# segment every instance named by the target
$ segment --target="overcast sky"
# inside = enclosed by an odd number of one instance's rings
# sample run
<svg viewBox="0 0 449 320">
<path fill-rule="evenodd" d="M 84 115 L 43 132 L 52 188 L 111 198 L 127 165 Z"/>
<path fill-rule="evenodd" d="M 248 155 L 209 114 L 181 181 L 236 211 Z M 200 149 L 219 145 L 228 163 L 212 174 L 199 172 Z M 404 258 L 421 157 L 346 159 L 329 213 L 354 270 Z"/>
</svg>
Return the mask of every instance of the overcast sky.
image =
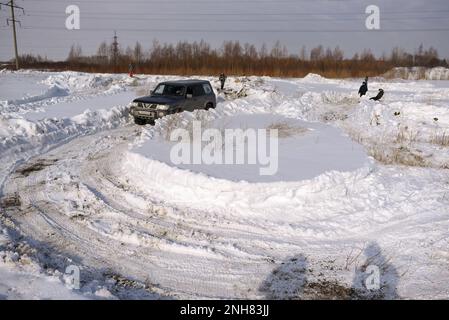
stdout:
<svg viewBox="0 0 449 320">
<path fill-rule="evenodd" d="M 238 40 L 253 43 L 259 47 L 265 42 L 269 47 L 278 40 L 286 45 L 290 53 L 298 54 L 303 44 L 308 48 L 321 44 L 326 47 L 339 45 L 348 57 L 367 47 L 376 54 L 389 53 L 394 46 L 400 46 L 412 52 L 422 43 L 425 47 L 432 46 L 438 49 L 440 56 L 449 58 L 449 0 L 264 0 L 78 0 L 15 0 L 16 5 L 25 8 L 25 16 L 17 9 L 17 17 L 21 22 L 18 31 L 19 52 L 40 54 L 52 59 L 65 59 L 72 43 L 81 44 L 84 54 L 93 54 L 101 41 L 112 41 L 113 31 L 117 31 L 119 43 L 123 48 L 138 41 L 148 50 L 154 38 L 161 42 L 194 41 L 203 39 L 218 48 L 224 40 Z M 11 10 L 3 5 L 0 14 L 0 61 L 13 57 L 12 32 L 6 23 Z M 381 31 L 368 31 L 365 26 L 365 10 L 368 5 L 376 5 L 380 7 Z M 66 7 L 72 4 L 78 5 L 81 12 L 81 30 L 70 31 L 65 28 Z"/>
</svg>

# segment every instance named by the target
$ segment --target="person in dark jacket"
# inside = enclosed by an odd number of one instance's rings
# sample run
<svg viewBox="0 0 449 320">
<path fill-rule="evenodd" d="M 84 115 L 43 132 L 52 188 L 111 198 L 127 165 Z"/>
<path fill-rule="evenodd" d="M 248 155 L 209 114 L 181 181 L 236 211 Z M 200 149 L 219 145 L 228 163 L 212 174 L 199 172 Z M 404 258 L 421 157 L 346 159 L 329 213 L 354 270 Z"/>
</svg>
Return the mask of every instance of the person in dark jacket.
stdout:
<svg viewBox="0 0 449 320">
<path fill-rule="evenodd" d="M 358 92 L 360 97 L 365 95 L 367 93 L 368 89 L 368 77 L 366 77 L 364 82 L 362 83 L 361 87 L 360 87 Z"/>
<path fill-rule="evenodd" d="M 379 101 L 382 97 L 384 94 L 384 93 L 383 89 L 379 89 L 379 90 L 378 94 L 374 97 L 371 97 L 370 100 Z"/>
<path fill-rule="evenodd" d="M 221 90 L 225 89 L 224 88 L 224 85 L 227 77 L 226 76 L 224 73 L 221 73 L 219 76 L 219 80 L 221 83 Z"/>
<path fill-rule="evenodd" d="M 134 64 L 132 63 L 130 63 L 128 67 L 129 67 L 129 76 L 132 77 L 134 76 Z"/>
</svg>

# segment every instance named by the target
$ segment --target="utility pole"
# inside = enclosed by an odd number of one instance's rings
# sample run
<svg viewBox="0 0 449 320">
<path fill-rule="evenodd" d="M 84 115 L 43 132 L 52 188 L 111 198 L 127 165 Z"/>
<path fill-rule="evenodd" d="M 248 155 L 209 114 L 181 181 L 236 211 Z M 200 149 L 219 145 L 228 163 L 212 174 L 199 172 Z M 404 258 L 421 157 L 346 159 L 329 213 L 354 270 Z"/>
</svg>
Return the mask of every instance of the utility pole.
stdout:
<svg viewBox="0 0 449 320">
<path fill-rule="evenodd" d="M 117 38 L 116 31 L 114 31 L 114 35 L 113 39 L 114 39 L 112 46 L 113 53 L 114 67 L 114 71 L 117 72 L 118 53 L 118 43 Z"/>
<path fill-rule="evenodd" d="M 15 8 L 20 9 L 24 12 L 24 8 L 17 6 L 14 5 L 14 0 L 11 0 L 7 3 L 0 3 L 0 6 L 3 5 L 11 8 L 11 18 L 7 19 L 7 23 L 9 26 L 9 22 L 12 22 L 13 36 L 14 45 L 15 57 L 16 70 L 20 69 L 19 68 L 19 59 L 17 43 L 16 24 L 16 22 L 20 24 L 20 21 L 19 21 L 15 19 Z"/>
</svg>

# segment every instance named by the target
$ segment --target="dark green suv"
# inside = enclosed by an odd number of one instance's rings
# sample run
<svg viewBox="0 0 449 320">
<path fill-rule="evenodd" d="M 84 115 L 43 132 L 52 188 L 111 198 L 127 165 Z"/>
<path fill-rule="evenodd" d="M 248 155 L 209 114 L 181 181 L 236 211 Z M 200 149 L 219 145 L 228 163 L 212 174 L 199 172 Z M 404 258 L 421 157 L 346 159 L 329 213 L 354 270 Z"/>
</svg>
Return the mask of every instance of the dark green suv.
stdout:
<svg viewBox="0 0 449 320">
<path fill-rule="evenodd" d="M 209 81 L 201 80 L 181 80 L 179 81 L 169 81 L 160 83 L 152 92 L 150 96 L 146 96 L 135 99 L 130 105 L 130 113 L 134 118 L 136 124 L 145 124 L 148 122 L 154 122 L 155 119 L 160 118 L 166 115 L 184 111 L 192 111 L 196 109 L 208 109 L 216 107 L 216 96 Z"/>
</svg>

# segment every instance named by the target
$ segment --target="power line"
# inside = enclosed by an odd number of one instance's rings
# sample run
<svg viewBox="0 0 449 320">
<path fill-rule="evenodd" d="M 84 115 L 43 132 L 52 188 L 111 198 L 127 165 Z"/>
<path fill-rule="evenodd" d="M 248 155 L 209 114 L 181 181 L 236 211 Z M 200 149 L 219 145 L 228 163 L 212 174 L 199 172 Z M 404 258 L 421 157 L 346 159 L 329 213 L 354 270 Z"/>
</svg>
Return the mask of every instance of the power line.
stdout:
<svg viewBox="0 0 449 320">
<path fill-rule="evenodd" d="M 300 12 L 272 12 L 268 13 L 264 12 L 240 12 L 236 13 L 224 12 L 170 12 L 159 12 L 155 13 L 149 12 L 128 12 L 124 11 L 116 13 L 112 12 L 89 11 L 83 12 L 83 16 L 87 15 L 104 16 L 133 16 L 131 17 L 140 16 L 148 17 L 161 16 L 187 16 L 185 15 L 194 16 L 242 16 L 246 17 L 251 16 L 262 16 L 266 17 L 273 16 L 340 16 L 345 15 L 366 17 L 365 13 L 360 11 L 354 12 Z M 449 13 L 449 10 L 441 10 L 437 11 L 433 10 L 422 10 L 420 11 L 394 11 L 382 12 L 382 16 L 412 14 L 426 14 L 431 13 L 440 14 Z M 62 12 L 37 10 L 34 10 L 29 13 L 61 14 Z"/>
<path fill-rule="evenodd" d="M 176 21 L 185 21 L 200 22 L 205 21 L 228 22 L 258 22 L 262 21 L 267 22 L 300 22 L 304 21 L 308 22 L 313 21 L 328 21 L 333 22 L 356 21 L 364 20 L 366 17 L 348 18 L 341 18 L 321 17 L 319 18 L 302 18 L 301 20 L 293 19 L 285 19 L 287 18 L 279 19 L 270 19 L 266 18 L 254 19 L 233 18 L 223 19 L 209 18 L 211 19 L 200 18 L 177 18 Z M 118 20 L 125 21 L 148 21 L 148 18 L 138 17 L 116 17 L 112 16 L 108 17 L 104 16 L 87 16 L 84 14 L 82 19 L 91 20 L 109 20 L 114 21 Z M 382 20 L 389 21 L 394 21 L 401 20 L 399 21 L 410 20 L 422 20 L 449 19 L 445 16 L 443 17 L 392 17 L 382 18 Z M 62 14 L 57 15 L 39 14 L 35 14 L 31 15 L 27 14 L 26 16 L 35 17 L 62 18 L 66 18 L 66 15 Z M 151 21 L 167 21 L 166 18 L 151 17 Z"/>
<path fill-rule="evenodd" d="M 273 4 L 273 0 L 231 0 L 221 1 L 195 0 L 189 0 L 188 4 L 194 3 L 199 4 L 210 4 L 215 5 L 219 4 L 236 3 L 253 4 Z M 158 4 L 162 3 L 165 4 L 176 4 L 178 5 L 183 3 L 186 1 L 166 0 L 127 0 L 126 3 Z M 319 1 L 322 2 L 340 2 L 344 1 L 349 2 L 354 2 L 358 0 L 276 0 L 276 3 L 311 3 Z M 122 4 L 122 1 L 115 2 L 110 0 L 77 0 L 76 3 L 101 3 L 111 5 L 118 4 Z M 33 0 L 36 2 L 47 2 L 60 3 L 62 0 Z"/>
<path fill-rule="evenodd" d="M 373 33 L 396 32 L 434 32 L 449 31 L 449 27 L 447 28 L 427 28 L 419 29 L 421 28 L 405 29 L 381 29 L 377 30 L 357 29 L 283 29 L 219 29 L 186 29 L 148 28 L 119 28 L 116 30 L 122 31 L 145 32 L 177 33 L 193 32 L 216 33 L 266 33 L 264 32 L 273 33 L 346 33 L 352 33 L 369 32 Z M 54 27 L 30 26 L 24 26 L 23 29 L 42 30 L 67 31 L 63 29 Z M 89 31 L 110 31 L 110 28 L 84 28 L 81 30 L 70 30 L 70 32 Z"/>
</svg>

